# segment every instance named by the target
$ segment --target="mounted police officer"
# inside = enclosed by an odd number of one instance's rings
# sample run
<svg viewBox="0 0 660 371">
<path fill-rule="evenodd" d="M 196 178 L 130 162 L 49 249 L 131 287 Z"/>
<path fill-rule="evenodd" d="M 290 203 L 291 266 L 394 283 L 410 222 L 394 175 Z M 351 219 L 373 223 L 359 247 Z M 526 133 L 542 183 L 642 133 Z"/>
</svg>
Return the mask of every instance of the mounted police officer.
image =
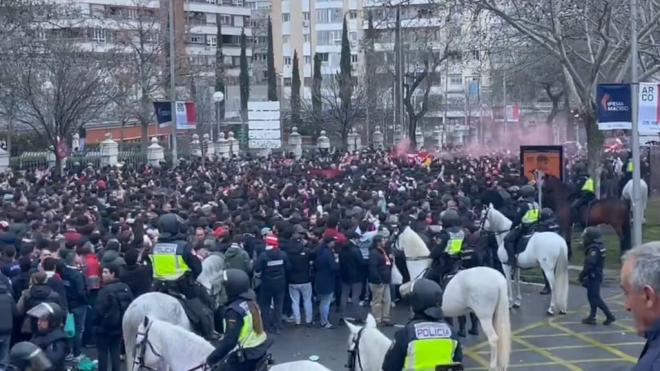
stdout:
<svg viewBox="0 0 660 371">
<path fill-rule="evenodd" d="M 582 207 L 587 205 L 596 198 L 595 193 L 595 188 L 593 179 L 586 175 L 582 177 L 584 180 L 581 187 L 580 192 L 576 199 L 572 203 L 571 208 L 571 212 L 574 220 L 580 222 L 579 218 L 580 214 L 580 210 Z"/>
<path fill-rule="evenodd" d="M 216 349 L 208 356 L 206 361 L 208 365 L 214 365 L 220 362 L 224 362 L 224 371 L 253 371 L 258 370 L 260 365 L 266 361 L 267 351 L 270 344 L 264 328 L 259 308 L 254 300 L 255 296 L 250 287 L 250 278 L 244 271 L 237 269 L 226 269 L 223 274 L 223 285 L 228 298 L 228 302 L 224 314 L 224 336 L 216 345 Z"/>
<path fill-rule="evenodd" d="M 540 220 L 535 231 L 540 232 L 550 232 L 559 233 L 560 229 L 557 219 L 554 213 L 551 208 L 543 207 L 540 213 Z"/>
<path fill-rule="evenodd" d="M 430 256 L 433 260 L 430 278 L 435 280 L 442 285 L 444 277 L 447 273 L 455 272 L 460 268 L 462 247 L 466 238 L 466 233 L 460 225 L 461 222 L 460 217 L 456 210 L 448 209 L 442 214 L 441 219 L 443 229 L 438 233 L 434 234 L 433 239 L 433 247 Z"/>
<path fill-rule="evenodd" d="M 451 370 L 452 365 L 458 366 L 462 361 L 462 350 L 460 344 L 450 326 L 444 321 L 441 308 L 443 292 L 441 288 L 436 282 L 424 278 L 414 281 L 411 287 L 410 302 L 413 316 L 406 326 L 395 333 L 394 340 L 385 357 L 382 370 L 385 371 L 420 370 Z"/>
<path fill-rule="evenodd" d="M 600 308 L 606 316 L 606 320 L 602 323 L 607 326 L 616 320 L 603 300 L 600 293 L 600 289 L 603 279 L 603 268 L 606 254 L 606 250 L 602 240 L 602 233 L 598 227 L 589 227 L 584 230 L 583 237 L 583 246 L 585 250 L 585 257 L 583 269 L 579 276 L 579 280 L 587 290 L 587 296 L 590 306 L 590 312 L 588 316 L 581 321 L 585 324 L 595 325 L 597 309 Z"/>
<path fill-rule="evenodd" d="M 526 185 L 520 188 L 520 194 L 521 198 L 514 222 L 514 228 L 509 232 L 505 238 L 505 248 L 507 252 L 509 261 L 511 266 L 516 266 L 517 246 L 521 237 L 532 232 L 534 227 L 539 219 L 539 207 L 536 201 L 536 192 L 534 187 L 530 185 Z"/>
<path fill-rule="evenodd" d="M 159 239 L 150 256 L 153 269 L 154 285 L 157 290 L 169 293 L 185 295 L 186 300 L 184 306 L 196 328 L 205 338 L 211 339 L 216 336 L 213 325 L 213 314 L 210 309 L 211 301 L 205 289 L 195 281 L 202 271 L 202 264 L 200 259 L 193 255 L 192 248 L 185 240 L 183 222 L 179 216 L 173 213 L 169 213 L 161 216 L 158 221 Z"/>
</svg>

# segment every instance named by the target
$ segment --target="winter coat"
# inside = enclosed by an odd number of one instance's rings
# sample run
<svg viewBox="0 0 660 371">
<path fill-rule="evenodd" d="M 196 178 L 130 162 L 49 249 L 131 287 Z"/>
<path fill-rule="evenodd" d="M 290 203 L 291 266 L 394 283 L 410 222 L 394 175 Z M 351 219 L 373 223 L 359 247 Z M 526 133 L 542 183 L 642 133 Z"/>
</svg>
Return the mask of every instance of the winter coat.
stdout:
<svg viewBox="0 0 660 371">
<path fill-rule="evenodd" d="M 59 296 L 52 288 L 45 284 L 37 284 L 39 285 L 34 285 L 22 294 L 17 304 L 17 310 L 19 314 L 25 314 L 34 307 L 44 302 L 55 303 L 66 309 L 66 299 Z M 24 320 L 29 320 L 32 326 L 30 326 L 32 333 L 36 333 L 37 329 L 37 318 L 27 317 Z"/>
<path fill-rule="evenodd" d="M 83 267 L 82 271 L 84 275 L 86 282 L 86 286 L 88 290 L 98 290 L 101 285 L 102 269 L 97 257 L 95 254 L 88 254 L 83 257 Z"/>
<path fill-rule="evenodd" d="M 225 251 L 225 269 L 239 269 L 244 271 L 249 274 L 252 270 L 252 263 L 249 254 L 244 249 L 237 245 L 232 245 Z"/>
<path fill-rule="evenodd" d="M 315 260 L 315 286 L 318 294 L 325 295 L 332 294 L 335 290 L 336 276 L 339 269 L 339 265 L 334 256 L 334 253 L 328 245 L 322 244 L 317 252 Z"/>
<path fill-rule="evenodd" d="M 312 253 L 301 244 L 293 244 L 288 247 L 287 257 L 288 256 L 290 264 L 287 274 L 289 284 L 302 284 L 311 282 L 311 271 Z"/>
<path fill-rule="evenodd" d="M 46 356 L 52 364 L 51 371 L 65 371 L 64 361 L 65 363 L 65 358 L 69 351 L 68 342 L 68 337 L 62 329 L 58 328 L 48 333 L 43 334 L 38 332 L 30 341 L 36 345 L 44 351 Z"/>
<path fill-rule="evenodd" d="M 133 265 L 128 265 L 121 271 L 119 279 L 129 287 L 134 297 L 137 297 L 151 290 L 152 278 L 153 277 L 151 268 L 146 265 L 137 264 Z"/>
<path fill-rule="evenodd" d="M 372 284 L 391 284 L 391 279 L 392 261 L 388 256 L 387 258 L 382 250 L 374 247 L 371 251 L 369 265 L 368 282 Z"/>
<path fill-rule="evenodd" d="M 59 275 L 53 275 L 47 278 L 46 285 L 48 286 L 60 296 L 65 305 L 62 309 L 67 311 L 69 307 L 68 304 L 66 288 L 65 282 L 61 279 Z"/>
<path fill-rule="evenodd" d="M 30 276 L 29 272 L 22 272 L 16 276 L 12 278 L 11 283 L 15 300 L 19 299 L 23 291 L 29 287 Z"/>
<path fill-rule="evenodd" d="M 125 260 L 120 256 L 119 252 L 112 250 L 105 250 L 101 257 L 101 266 L 106 267 L 111 265 L 115 265 L 123 268 L 126 264 Z"/>
<path fill-rule="evenodd" d="M 75 267 L 67 266 L 62 270 L 62 274 L 61 276 L 66 289 L 66 297 L 68 304 L 68 308 L 71 310 L 88 304 L 87 297 L 87 290 L 84 275 Z"/>
<path fill-rule="evenodd" d="M 3 313 L 0 316 L 0 335 L 7 335 L 12 333 L 14 320 L 17 315 L 17 310 L 15 302 L 8 287 L 4 284 L 0 284 L 0 313 Z"/>
<path fill-rule="evenodd" d="M 255 271 L 261 273 L 261 279 L 262 285 L 265 285 L 278 287 L 286 285 L 286 272 L 289 266 L 289 261 L 286 254 L 277 248 L 270 248 L 260 255 L 255 266 Z"/>
<path fill-rule="evenodd" d="M 95 304 L 94 309 L 97 314 L 94 320 L 95 329 L 97 334 L 117 335 L 121 335 L 121 322 L 125 311 L 133 300 L 133 296 L 128 285 L 116 279 L 111 282 L 103 286 L 99 292 Z"/>
<path fill-rule="evenodd" d="M 339 249 L 339 267 L 341 282 L 347 284 L 352 284 L 361 282 L 363 277 L 363 258 L 359 248 L 353 243 L 349 242 Z"/>
</svg>

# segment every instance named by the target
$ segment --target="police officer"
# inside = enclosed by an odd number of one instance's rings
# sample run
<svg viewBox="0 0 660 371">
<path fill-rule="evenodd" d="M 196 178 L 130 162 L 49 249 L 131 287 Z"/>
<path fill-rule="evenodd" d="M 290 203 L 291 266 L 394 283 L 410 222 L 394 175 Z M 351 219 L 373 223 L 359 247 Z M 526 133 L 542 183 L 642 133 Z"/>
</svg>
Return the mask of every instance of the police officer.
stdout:
<svg viewBox="0 0 660 371">
<path fill-rule="evenodd" d="M 583 206 L 587 205 L 596 198 L 595 193 L 594 182 L 592 178 L 587 175 L 583 176 L 584 180 L 581 187 L 579 196 L 573 201 L 571 210 L 572 214 L 574 220 L 579 220 L 579 215 L 580 210 Z"/>
<path fill-rule="evenodd" d="M 193 255 L 191 246 L 187 243 L 183 234 L 183 223 L 180 217 L 172 212 L 161 216 L 158 221 L 159 237 L 158 242 L 154 247 L 150 256 L 153 269 L 154 285 L 158 290 L 166 292 L 173 291 L 184 295 L 187 300 L 187 309 L 193 313 L 194 317 L 193 322 L 197 322 L 195 328 L 207 339 L 212 339 L 216 337 L 213 325 L 213 314 L 210 310 L 211 302 L 206 291 L 196 280 L 202 271 L 202 264 L 200 259 Z"/>
<path fill-rule="evenodd" d="M 66 315 L 62 308 L 58 304 L 52 303 L 44 302 L 27 311 L 27 315 L 38 318 L 37 329 L 37 333 L 33 334 L 31 342 L 43 350 L 45 355 L 53 366 L 53 370 L 57 371 L 65 369 L 64 362 L 69 349 L 69 338 L 63 329 L 64 322 Z"/>
<path fill-rule="evenodd" d="M 598 227 L 587 227 L 583 234 L 583 247 L 585 250 L 585 257 L 583 269 L 579 276 L 579 280 L 587 290 L 587 296 L 590 306 L 590 312 L 588 316 L 581 321 L 585 324 L 595 325 L 597 309 L 600 308 L 606 316 L 606 318 L 603 324 L 608 325 L 615 321 L 615 318 L 600 295 L 600 289 L 603 279 L 603 268 L 606 252 L 602 239 L 602 234 Z"/>
<path fill-rule="evenodd" d="M 466 237 L 466 233 L 460 226 L 460 217 L 456 210 L 448 209 L 441 215 L 441 221 L 444 229 L 434 236 L 434 245 L 430 255 L 433 260 L 432 271 L 431 277 L 442 285 L 443 279 L 446 274 L 457 271 L 460 267 L 462 247 Z"/>
<path fill-rule="evenodd" d="M 263 318 L 264 318 L 267 330 L 279 334 L 282 327 L 283 304 L 287 288 L 286 273 L 290 268 L 290 264 L 286 253 L 280 250 L 278 246 L 267 245 L 266 250 L 260 254 L 255 265 L 255 272 L 260 276 L 261 282 L 259 296 L 259 302 L 264 312 Z M 273 305 L 273 309 L 271 311 L 271 301 Z"/>
<path fill-rule="evenodd" d="M 437 283 L 428 279 L 418 279 L 411 286 L 410 301 L 413 317 L 404 328 L 397 331 L 392 344 L 385 357 L 382 369 L 384 371 L 420 370 L 434 370 L 439 366 L 449 366 L 462 363 L 462 349 L 450 326 L 444 321 L 441 309 L 443 291 Z"/>
<path fill-rule="evenodd" d="M 12 347 L 9 356 L 9 366 L 6 370 L 17 370 L 24 371 L 28 370 L 33 371 L 40 371 L 49 370 L 52 368 L 52 364 L 43 350 L 36 345 L 30 342 L 19 342 Z"/>
<path fill-rule="evenodd" d="M 537 232 L 552 232 L 559 233 L 560 228 L 558 222 L 554 213 L 552 209 L 545 207 L 540 211 L 540 220 L 538 225 L 536 229 Z"/>
<path fill-rule="evenodd" d="M 247 273 L 238 269 L 226 269 L 223 274 L 223 285 L 228 298 L 228 302 L 224 314 L 224 336 L 216 345 L 216 349 L 209 355 L 206 361 L 208 365 L 214 365 L 222 361 L 224 365 L 223 371 L 255 371 L 261 362 L 266 356 L 270 343 L 264 329 L 259 308 L 254 301 L 255 297 L 250 287 L 250 281 Z"/>
<path fill-rule="evenodd" d="M 514 222 L 514 228 L 509 232 L 505 238 L 505 248 L 507 252 L 510 264 L 509 265 L 513 267 L 516 265 L 517 243 L 522 236 L 531 232 L 539 219 L 539 207 L 536 201 L 536 191 L 534 187 L 530 185 L 526 185 L 520 188 L 520 194 L 521 198 Z"/>
</svg>

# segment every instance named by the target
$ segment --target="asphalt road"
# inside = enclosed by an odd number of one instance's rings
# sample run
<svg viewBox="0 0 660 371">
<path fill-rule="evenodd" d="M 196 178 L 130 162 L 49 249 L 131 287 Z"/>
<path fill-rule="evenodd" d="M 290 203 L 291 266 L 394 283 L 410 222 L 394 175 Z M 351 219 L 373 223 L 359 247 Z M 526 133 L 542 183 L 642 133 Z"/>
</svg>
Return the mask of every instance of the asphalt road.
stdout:
<svg viewBox="0 0 660 371">
<path fill-rule="evenodd" d="M 618 320 L 610 326 L 597 325 L 593 326 L 584 325 L 579 322 L 587 313 L 585 289 L 579 286 L 571 286 L 569 301 L 569 314 L 562 316 L 548 317 L 545 313 L 550 297 L 538 295 L 540 287 L 533 285 L 525 285 L 522 308 L 512 310 L 511 319 L 513 336 L 510 369 L 542 371 L 559 370 L 596 370 L 601 371 L 630 370 L 643 346 L 643 340 L 634 333 L 630 316 L 623 307 L 620 289 L 614 286 L 603 289 L 604 296 Z M 346 363 L 349 331 L 344 324 L 338 324 L 338 316 L 333 312 L 334 323 L 338 325 L 336 329 L 304 328 L 287 327 L 280 335 L 273 335 L 275 342 L 271 350 L 276 362 L 283 362 L 305 359 L 314 355 L 319 356 L 319 362 L 336 371 L 344 369 Z M 489 348 L 482 334 L 461 339 L 465 355 L 464 364 L 466 370 L 486 370 L 489 357 Z M 405 324 L 409 311 L 402 304 L 393 309 L 393 318 L 396 324 Z M 385 334 L 392 337 L 397 328 L 383 328 Z M 599 312 L 599 324 L 603 319 Z"/>
</svg>

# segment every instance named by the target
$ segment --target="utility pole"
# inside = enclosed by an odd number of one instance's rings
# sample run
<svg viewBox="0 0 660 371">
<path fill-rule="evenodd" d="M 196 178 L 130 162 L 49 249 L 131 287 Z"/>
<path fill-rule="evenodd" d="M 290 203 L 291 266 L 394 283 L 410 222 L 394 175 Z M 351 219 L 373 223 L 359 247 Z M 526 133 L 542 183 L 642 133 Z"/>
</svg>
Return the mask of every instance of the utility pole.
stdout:
<svg viewBox="0 0 660 371">
<path fill-rule="evenodd" d="M 177 130 L 176 107 L 176 103 L 175 62 L 175 39 L 174 24 L 175 26 L 174 17 L 175 14 L 174 9 L 174 0 L 169 0 L 169 41 L 170 49 L 169 53 L 170 63 L 170 90 L 172 127 L 171 131 L 172 157 L 173 165 L 176 166 L 178 162 L 177 153 Z"/>
<path fill-rule="evenodd" d="M 632 136 L 633 184 L 632 207 L 633 220 L 632 237 L 632 248 L 641 245 L 642 241 L 642 218 L 640 181 L 641 179 L 641 168 L 639 139 L 638 122 L 638 97 L 639 93 L 638 68 L 638 32 L 637 28 L 638 6 L 638 0 L 630 0 L 631 14 L 631 70 L 631 74 L 632 106 Z"/>
<path fill-rule="evenodd" d="M 507 138 L 508 136 L 508 132 L 507 101 L 507 84 L 506 69 L 503 69 L 503 113 L 504 133 L 504 137 Z"/>
<path fill-rule="evenodd" d="M 449 105 L 448 98 L 448 85 L 449 67 L 449 63 L 447 60 L 445 68 L 445 75 L 444 98 L 444 110 L 443 114 L 442 133 L 442 146 L 446 148 L 446 143 L 448 123 L 448 103 Z"/>
</svg>

